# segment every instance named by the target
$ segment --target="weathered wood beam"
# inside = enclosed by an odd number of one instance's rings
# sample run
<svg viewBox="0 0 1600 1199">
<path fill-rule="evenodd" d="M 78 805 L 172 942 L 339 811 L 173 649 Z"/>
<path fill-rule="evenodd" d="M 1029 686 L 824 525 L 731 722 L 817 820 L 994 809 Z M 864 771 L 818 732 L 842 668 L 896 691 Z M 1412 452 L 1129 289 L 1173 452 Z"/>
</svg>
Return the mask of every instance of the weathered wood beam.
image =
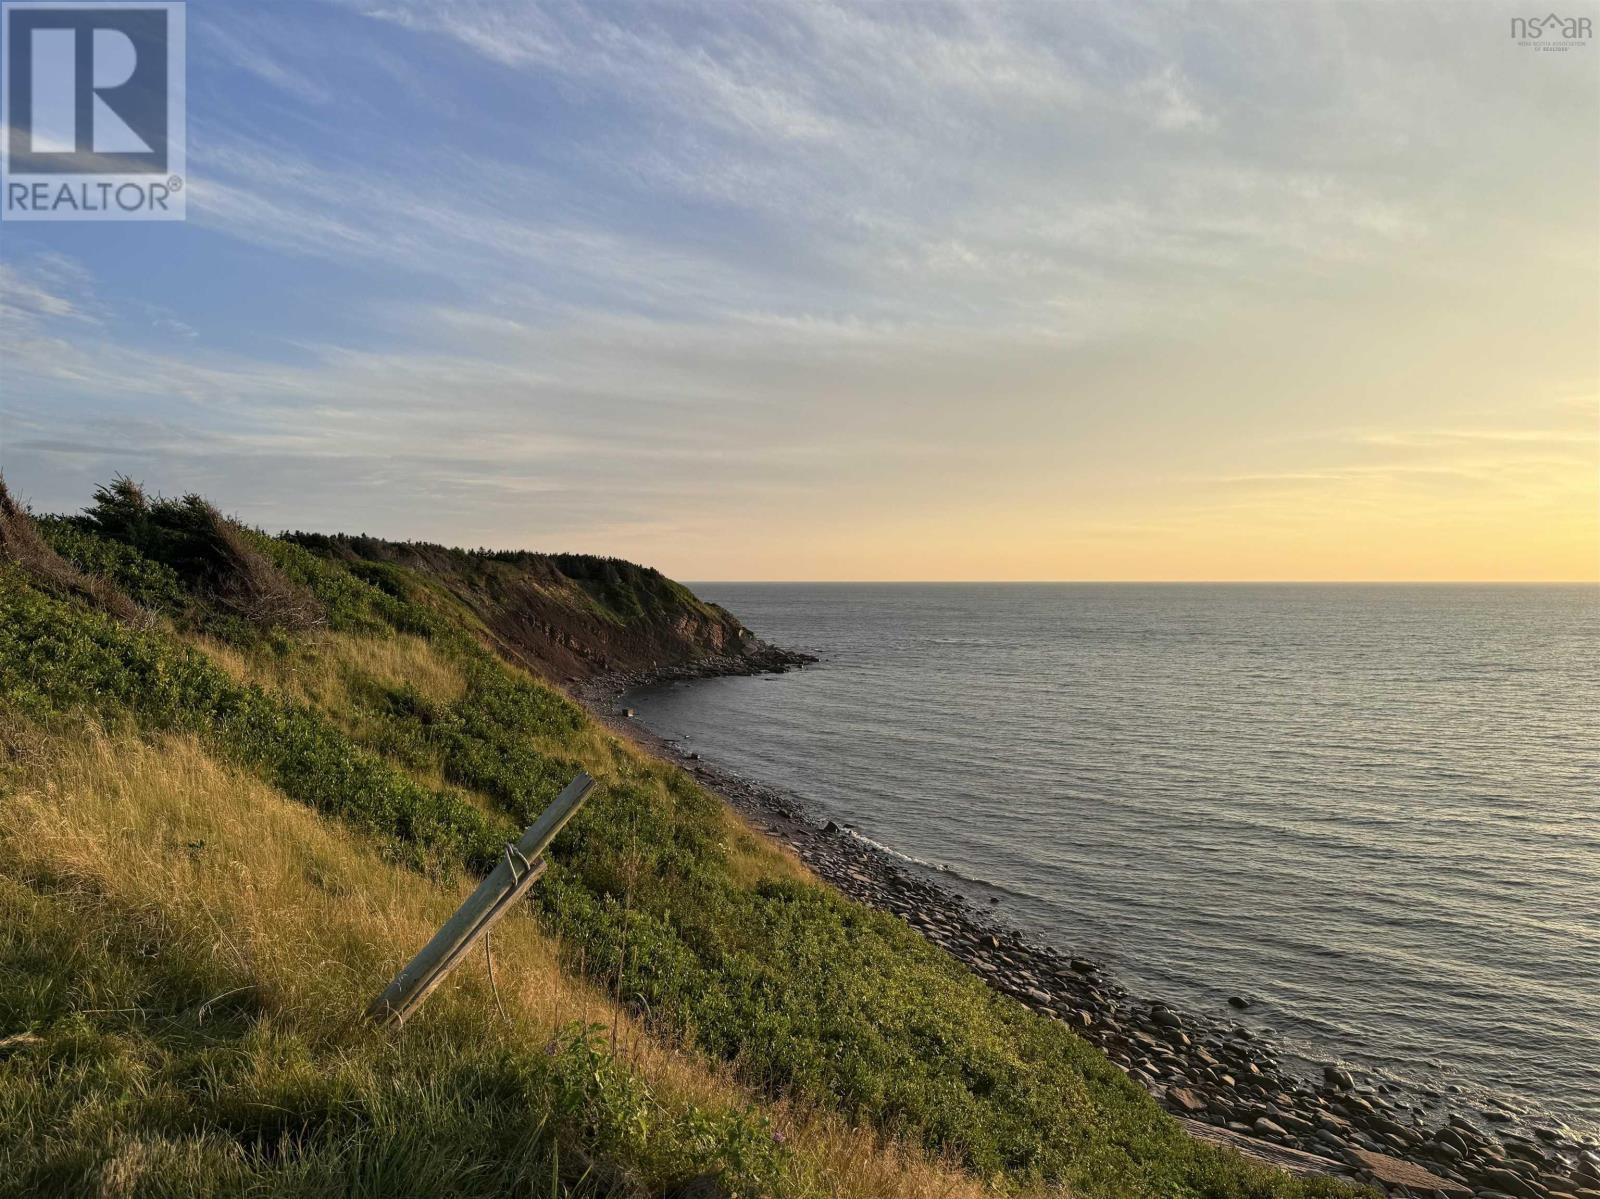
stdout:
<svg viewBox="0 0 1600 1199">
<path fill-rule="evenodd" d="M 367 1009 L 366 1017 L 384 1025 L 404 1023 L 493 924 L 521 899 L 547 868 L 540 856 L 581 807 L 595 785 L 595 780 L 581 771 L 514 844 L 508 844 L 497 865 L 455 913 L 399 973 Z"/>
</svg>

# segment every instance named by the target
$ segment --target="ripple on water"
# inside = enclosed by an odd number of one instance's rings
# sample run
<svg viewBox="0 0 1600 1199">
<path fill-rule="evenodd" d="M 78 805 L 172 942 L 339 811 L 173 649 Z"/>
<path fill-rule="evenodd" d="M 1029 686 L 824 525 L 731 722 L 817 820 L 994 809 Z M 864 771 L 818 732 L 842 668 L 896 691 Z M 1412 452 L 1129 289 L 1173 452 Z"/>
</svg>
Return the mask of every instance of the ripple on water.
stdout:
<svg viewBox="0 0 1600 1199">
<path fill-rule="evenodd" d="M 1201 1008 L 1244 991 L 1293 1053 L 1366 1063 L 1403 1081 L 1464 1084 L 1474 1094 L 1600 1132 L 1600 813 L 1592 780 L 1600 775 L 1600 589 L 1584 587 L 717 585 L 695 588 L 776 642 L 822 654 L 824 665 L 772 681 L 733 679 L 653 689 L 630 700 L 647 723 L 745 774 L 792 790 L 873 841 L 999 903 L 1001 917 L 1065 949 L 1101 956 L 1139 990 Z"/>
</svg>

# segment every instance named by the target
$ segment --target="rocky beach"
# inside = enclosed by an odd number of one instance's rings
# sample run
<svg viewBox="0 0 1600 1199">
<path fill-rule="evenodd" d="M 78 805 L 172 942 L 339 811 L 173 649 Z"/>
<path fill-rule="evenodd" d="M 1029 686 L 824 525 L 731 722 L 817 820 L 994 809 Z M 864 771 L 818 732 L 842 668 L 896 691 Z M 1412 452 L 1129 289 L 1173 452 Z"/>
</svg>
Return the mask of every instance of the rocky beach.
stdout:
<svg viewBox="0 0 1600 1199">
<path fill-rule="evenodd" d="M 1231 997 L 1239 1022 L 1197 1014 L 1131 993 L 1097 962 L 1037 943 L 911 864 L 831 821 L 814 820 L 803 799 L 736 775 L 641 726 L 624 703 L 628 691 L 663 682 L 799 668 L 815 659 L 770 648 L 760 658 L 711 658 L 661 669 L 607 674 L 574 687 L 579 698 L 614 729 L 685 768 L 760 829 L 790 847 L 813 872 L 855 900 L 895 914 L 1010 997 L 1071 1026 L 1159 1101 L 1197 1137 L 1230 1145 L 1255 1158 L 1291 1171 L 1349 1177 L 1396 1196 L 1444 1196 L 1465 1199 L 1600 1199 L 1600 1143 L 1547 1123 L 1529 1122 L 1507 1108 L 1471 1109 L 1451 1090 L 1411 1091 L 1329 1061 L 1317 1069 L 1286 1061 L 1268 1036 L 1246 1027 L 1247 996 Z"/>
</svg>

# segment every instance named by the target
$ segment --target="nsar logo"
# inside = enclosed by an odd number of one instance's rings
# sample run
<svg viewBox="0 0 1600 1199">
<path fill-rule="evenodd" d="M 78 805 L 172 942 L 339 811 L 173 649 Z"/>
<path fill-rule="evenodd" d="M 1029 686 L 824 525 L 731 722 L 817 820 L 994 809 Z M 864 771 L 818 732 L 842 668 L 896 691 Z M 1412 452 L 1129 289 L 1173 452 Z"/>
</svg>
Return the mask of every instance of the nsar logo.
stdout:
<svg viewBox="0 0 1600 1199">
<path fill-rule="evenodd" d="M 1542 50 L 1563 51 L 1584 45 L 1592 35 L 1592 23 L 1589 17 L 1563 17 L 1554 12 L 1543 16 L 1512 18 L 1511 23 L 1511 38 L 1522 45 Z"/>
<path fill-rule="evenodd" d="M 3 4 L 5 78 L 0 90 L 0 190 L 0 215 L 9 220 L 181 220 L 186 216 L 185 9 L 182 2 L 98 4 L 44 0 L 17 0 Z"/>
</svg>

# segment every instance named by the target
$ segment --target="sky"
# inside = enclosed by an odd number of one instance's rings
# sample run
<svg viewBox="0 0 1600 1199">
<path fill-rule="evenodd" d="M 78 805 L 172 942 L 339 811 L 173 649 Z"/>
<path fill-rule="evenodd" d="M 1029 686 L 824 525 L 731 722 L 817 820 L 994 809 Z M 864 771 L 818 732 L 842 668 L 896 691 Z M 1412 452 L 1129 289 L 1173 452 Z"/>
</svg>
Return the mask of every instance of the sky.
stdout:
<svg viewBox="0 0 1600 1199">
<path fill-rule="evenodd" d="M 1600 44 L 1538 53 L 1509 35 L 1525 3 L 665 3 L 583 5 L 506 0 L 192 0 L 188 7 L 188 221 L 0 225 L 0 471 L 38 511 L 73 511 L 119 472 L 167 495 L 195 491 L 260 526 L 627 557 L 684 579 L 1568 580 L 1600 578 Z"/>
</svg>

